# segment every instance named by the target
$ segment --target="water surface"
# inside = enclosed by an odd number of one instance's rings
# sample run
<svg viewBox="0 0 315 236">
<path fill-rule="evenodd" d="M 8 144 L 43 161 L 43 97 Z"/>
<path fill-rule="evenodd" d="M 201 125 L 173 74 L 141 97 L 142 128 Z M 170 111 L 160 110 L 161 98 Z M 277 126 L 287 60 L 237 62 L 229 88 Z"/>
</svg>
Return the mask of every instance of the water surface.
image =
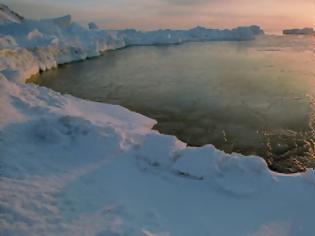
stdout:
<svg viewBox="0 0 315 236">
<path fill-rule="evenodd" d="M 215 42 L 189 43 L 173 46 L 158 46 L 132 47 L 121 50 L 109 51 L 100 57 L 82 62 L 65 65 L 56 70 L 49 71 L 34 77 L 30 81 L 60 92 L 95 101 L 122 105 L 132 110 L 156 119 L 158 123 L 155 128 L 163 133 L 175 135 L 190 145 L 198 146 L 210 143 L 225 151 L 259 155 L 265 158 L 272 169 L 283 172 L 303 171 L 305 167 L 314 167 L 313 142 L 314 133 L 313 126 L 314 113 L 313 98 L 315 91 L 315 50 L 314 37 L 279 37 L 263 36 L 254 41 L 246 42 Z"/>
</svg>

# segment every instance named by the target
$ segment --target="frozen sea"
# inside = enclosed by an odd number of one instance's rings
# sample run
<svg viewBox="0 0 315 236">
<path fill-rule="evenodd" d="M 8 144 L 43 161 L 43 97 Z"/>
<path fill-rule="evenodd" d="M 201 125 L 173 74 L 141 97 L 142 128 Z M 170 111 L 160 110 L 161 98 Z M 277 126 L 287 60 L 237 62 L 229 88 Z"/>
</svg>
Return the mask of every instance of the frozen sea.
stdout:
<svg viewBox="0 0 315 236">
<path fill-rule="evenodd" d="M 264 157 L 272 169 L 281 172 L 291 172 L 302 171 L 306 167 L 315 167 L 314 153 L 315 91 L 315 37 L 287 36 L 259 36 L 255 41 L 231 42 L 205 42 L 166 46 L 144 46 L 130 47 L 113 51 L 107 51 L 103 56 L 85 61 L 68 64 L 33 77 L 30 81 L 57 91 L 93 101 L 118 104 L 157 120 L 155 128 L 162 133 L 175 135 L 181 140 L 193 146 L 200 146 L 206 144 L 213 144 L 218 148 L 227 152 L 236 152 L 248 155 L 253 154 Z"/>
</svg>

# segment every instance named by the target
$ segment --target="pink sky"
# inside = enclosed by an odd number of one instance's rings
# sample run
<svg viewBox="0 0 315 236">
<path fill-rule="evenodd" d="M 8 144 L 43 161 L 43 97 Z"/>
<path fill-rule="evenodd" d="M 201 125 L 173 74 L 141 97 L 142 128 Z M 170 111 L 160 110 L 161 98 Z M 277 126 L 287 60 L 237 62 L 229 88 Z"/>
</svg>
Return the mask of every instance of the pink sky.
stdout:
<svg viewBox="0 0 315 236">
<path fill-rule="evenodd" d="M 5 0 L 4 2 L 25 16 L 31 18 L 42 18 L 46 16 L 51 17 L 70 13 L 74 19 L 86 23 L 90 21 L 94 21 L 100 26 L 106 28 L 125 28 L 129 27 L 147 30 L 159 28 L 189 28 L 198 25 L 209 27 L 217 27 L 222 28 L 243 25 L 257 24 L 263 27 L 266 31 L 273 32 L 280 32 L 282 28 L 301 27 L 315 27 L 315 0 L 206 0 L 88 0 L 10 0 Z"/>
</svg>

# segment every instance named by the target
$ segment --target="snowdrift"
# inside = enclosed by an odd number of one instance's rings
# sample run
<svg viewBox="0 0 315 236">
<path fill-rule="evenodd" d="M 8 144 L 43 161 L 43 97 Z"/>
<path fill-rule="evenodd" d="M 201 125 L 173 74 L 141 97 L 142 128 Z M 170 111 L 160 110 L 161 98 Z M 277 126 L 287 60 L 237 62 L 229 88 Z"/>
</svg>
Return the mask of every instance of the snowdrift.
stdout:
<svg viewBox="0 0 315 236">
<path fill-rule="evenodd" d="M 313 220 L 315 207 L 312 203 L 315 196 L 315 172 L 311 170 L 296 175 L 284 175 L 271 172 L 262 158 L 253 156 L 245 157 L 239 154 L 227 154 L 210 145 L 199 148 L 188 147 L 174 137 L 160 134 L 152 129 L 155 121 L 119 106 L 91 102 L 59 94 L 48 89 L 28 84 L 20 83 L 33 74 L 53 68 L 60 64 L 99 55 L 105 50 L 120 48 L 130 45 L 169 44 L 190 41 L 217 40 L 247 40 L 262 32 L 258 27 L 251 27 L 220 31 L 198 28 L 187 31 L 175 31 L 167 30 L 144 33 L 133 30 L 111 31 L 101 30 L 93 25 L 90 30 L 72 22 L 70 17 L 37 21 L 27 20 L 6 23 L 0 26 L 0 106 L 0 235 L 145 235 L 278 235 L 312 235 L 315 231 Z"/>
</svg>

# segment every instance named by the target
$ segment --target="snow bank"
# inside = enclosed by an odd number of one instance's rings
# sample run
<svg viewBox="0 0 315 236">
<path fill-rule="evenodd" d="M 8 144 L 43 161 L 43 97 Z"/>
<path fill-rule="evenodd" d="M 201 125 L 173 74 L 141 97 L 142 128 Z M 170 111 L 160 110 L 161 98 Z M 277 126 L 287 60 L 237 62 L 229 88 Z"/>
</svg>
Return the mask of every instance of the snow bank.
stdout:
<svg viewBox="0 0 315 236">
<path fill-rule="evenodd" d="M 75 23 L 71 23 L 69 16 L 56 19 L 38 21 L 26 20 L 19 24 L 15 23 L 0 25 L 0 53 L 5 54 L 10 56 L 1 57 L 0 65 L 1 71 L 8 79 L 16 81 L 23 81 L 32 75 L 42 71 L 56 67 L 61 64 L 84 59 L 100 55 L 104 50 L 125 46 L 123 39 L 119 39 L 117 32 L 100 31 L 92 30 L 90 31 Z"/>
<path fill-rule="evenodd" d="M 161 43 L 175 43 L 192 40 L 210 40 L 211 31 L 201 28 L 192 29 L 187 34 L 183 31 L 167 31 L 143 33 L 134 31 L 107 31 L 95 29 L 86 29 L 64 17 L 57 20 L 30 21 L 24 19 L 22 23 L 11 23 L 0 26 L 1 37 L 0 66 L 0 143 L 1 165 L 0 188 L 0 235 L 7 235 L 176 235 L 278 235 L 312 235 L 315 230 L 313 222 L 315 189 L 315 172 L 310 170 L 305 173 L 286 175 L 271 172 L 264 161 L 257 157 L 247 157 L 237 154 L 230 155 L 216 149 L 210 145 L 199 148 L 188 147 L 174 137 L 164 135 L 152 130 L 155 121 L 117 106 L 86 101 L 69 96 L 64 96 L 45 88 L 34 85 L 19 83 L 31 75 L 70 61 L 83 59 L 97 55 L 105 50 L 119 48 L 127 45 Z M 258 27 L 221 32 L 216 30 L 213 39 L 229 35 L 251 35 L 260 32 Z"/>
</svg>

